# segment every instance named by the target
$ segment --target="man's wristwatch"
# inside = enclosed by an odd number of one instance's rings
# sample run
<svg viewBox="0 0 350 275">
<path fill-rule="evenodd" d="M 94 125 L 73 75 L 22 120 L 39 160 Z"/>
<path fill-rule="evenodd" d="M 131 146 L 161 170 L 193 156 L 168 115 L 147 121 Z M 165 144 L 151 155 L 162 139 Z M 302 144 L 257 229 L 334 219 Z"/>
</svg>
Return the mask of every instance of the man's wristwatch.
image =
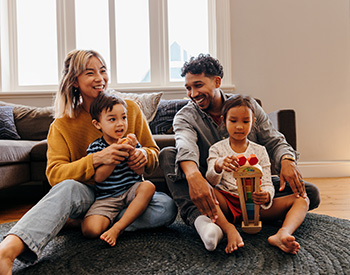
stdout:
<svg viewBox="0 0 350 275">
<path fill-rule="evenodd" d="M 281 159 L 281 161 L 284 160 L 294 161 L 295 163 L 295 159 L 294 156 L 290 155 L 283 155 Z"/>
</svg>

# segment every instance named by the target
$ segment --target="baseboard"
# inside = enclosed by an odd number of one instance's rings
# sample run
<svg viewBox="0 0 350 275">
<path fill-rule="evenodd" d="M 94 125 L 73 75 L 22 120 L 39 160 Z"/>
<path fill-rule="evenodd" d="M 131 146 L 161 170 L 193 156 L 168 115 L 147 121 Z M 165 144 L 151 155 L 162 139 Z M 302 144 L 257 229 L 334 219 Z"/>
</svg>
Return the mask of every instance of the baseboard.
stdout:
<svg viewBox="0 0 350 275">
<path fill-rule="evenodd" d="M 304 178 L 331 177 L 350 177 L 350 161 L 321 161 L 315 162 L 317 161 L 313 162 L 298 162 L 298 166 Z"/>
</svg>

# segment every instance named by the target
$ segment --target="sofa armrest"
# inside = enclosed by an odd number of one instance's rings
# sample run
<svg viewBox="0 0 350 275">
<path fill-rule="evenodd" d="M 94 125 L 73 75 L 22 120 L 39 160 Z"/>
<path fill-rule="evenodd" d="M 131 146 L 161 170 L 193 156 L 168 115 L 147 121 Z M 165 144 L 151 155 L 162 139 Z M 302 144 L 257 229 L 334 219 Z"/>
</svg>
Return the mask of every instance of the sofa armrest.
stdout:
<svg viewBox="0 0 350 275">
<path fill-rule="evenodd" d="M 294 149 L 295 150 L 297 149 L 296 134 L 296 124 L 295 111 L 291 109 L 287 109 L 285 110 L 279 110 L 269 113 L 268 115 L 272 122 L 275 128 L 284 135 L 287 141 Z"/>
</svg>

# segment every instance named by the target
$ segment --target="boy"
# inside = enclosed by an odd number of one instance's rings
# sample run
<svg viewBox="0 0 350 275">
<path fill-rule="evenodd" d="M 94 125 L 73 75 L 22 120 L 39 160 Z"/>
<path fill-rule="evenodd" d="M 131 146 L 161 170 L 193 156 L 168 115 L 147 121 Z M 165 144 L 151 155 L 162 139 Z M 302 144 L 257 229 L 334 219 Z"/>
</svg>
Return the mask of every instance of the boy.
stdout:
<svg viewBox="0 0 350 275">
<path fill-rule="evenodd" d="M 155 191 L 155 186 L 149 181 L 144 181 L 142 175 L 145 166 L 137 168 L 128 165 L 127 158 L 133 155 L 136 149 L 141 147 L 134 134 L 129 134 L 124 138 L 128 125 L 126 112 L 126 103 L 120 98 L 111 94 L 101 93 L 91 105 L 90 110 L 93 125 L 102 132 L 103 136 L 90 144 L 87 150 L 88 154 L 94 153 L 114 144 L 128 143 L 134 148 L 124 152 L 126 157 L 116 156 L 120 159 L 120 163 L 116 165 L 102 165 L 97 167 L 94 178 L 96 185 L 96 200 L 87 213 L 82 223 L 82 231 L 84 236 L 91 238 L 99 236 L 110 245 L 114 246 L 118 237 L 124 230 L 128 226 L 138 217 L 142 214 L 147 207 Z M 111 228 L 106 231 L 120 212 L 125 206 L 127 208 L 122 218 L 115 223 Z"/>
</svg>

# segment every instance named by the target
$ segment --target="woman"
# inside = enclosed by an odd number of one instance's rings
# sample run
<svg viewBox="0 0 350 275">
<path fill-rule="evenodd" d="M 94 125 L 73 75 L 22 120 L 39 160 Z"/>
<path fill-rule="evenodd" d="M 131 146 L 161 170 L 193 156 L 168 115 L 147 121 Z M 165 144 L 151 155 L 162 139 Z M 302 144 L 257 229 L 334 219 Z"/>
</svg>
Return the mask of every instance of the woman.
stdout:
<svg viewBox="0 0 350 275">
<path fill-rule="evenodd" d="M 96 168 L 103 164 L 118 164 L 128 156 L 127 149 L 131 149 L 128 144 L 116 144 L 96 153 L 86 156 L 86 149 L 91 142 L 100 137 L 101 133 L 92 125 L 89 111 L 91 103 L 99 94 L 107 89 L 108 77 L 106 66 L 102 57 L 96 51 L 74 50 L 67 55 L 64 65 L 63 75 L 55 101 L 55 120 L 50 127 L 48 136 L 47 169 L 46 173 L 50 184 L 53 186 L 48 194 L 35 205 L 10 231 L 0 245 L 0 274 L 11 274 L 13 263 L 16 257 L 22 261 L 31 264 L 35 262 L 48 242 L 55 237 L 68 220 L 76 224 L 78 220 L 82 218 L 95 199 L 93 178 Z M 129 127 L 127 133 L 134 133 L 139 141 L 144 147 L 137 149 L 133 155 L 129 157 L 129 166 L 144 167 L 148 173 L 153 171 L 157 165 L 159 148 L 155 144 L 143 115 L 135 103 L 131 101 L 127 101 Z M 125 230 L 134 230 L 168 225 L 174 221 L 177 210 L 171 198 L 163 193 L 156 192 L 145 212 Z"/>
</svg>

